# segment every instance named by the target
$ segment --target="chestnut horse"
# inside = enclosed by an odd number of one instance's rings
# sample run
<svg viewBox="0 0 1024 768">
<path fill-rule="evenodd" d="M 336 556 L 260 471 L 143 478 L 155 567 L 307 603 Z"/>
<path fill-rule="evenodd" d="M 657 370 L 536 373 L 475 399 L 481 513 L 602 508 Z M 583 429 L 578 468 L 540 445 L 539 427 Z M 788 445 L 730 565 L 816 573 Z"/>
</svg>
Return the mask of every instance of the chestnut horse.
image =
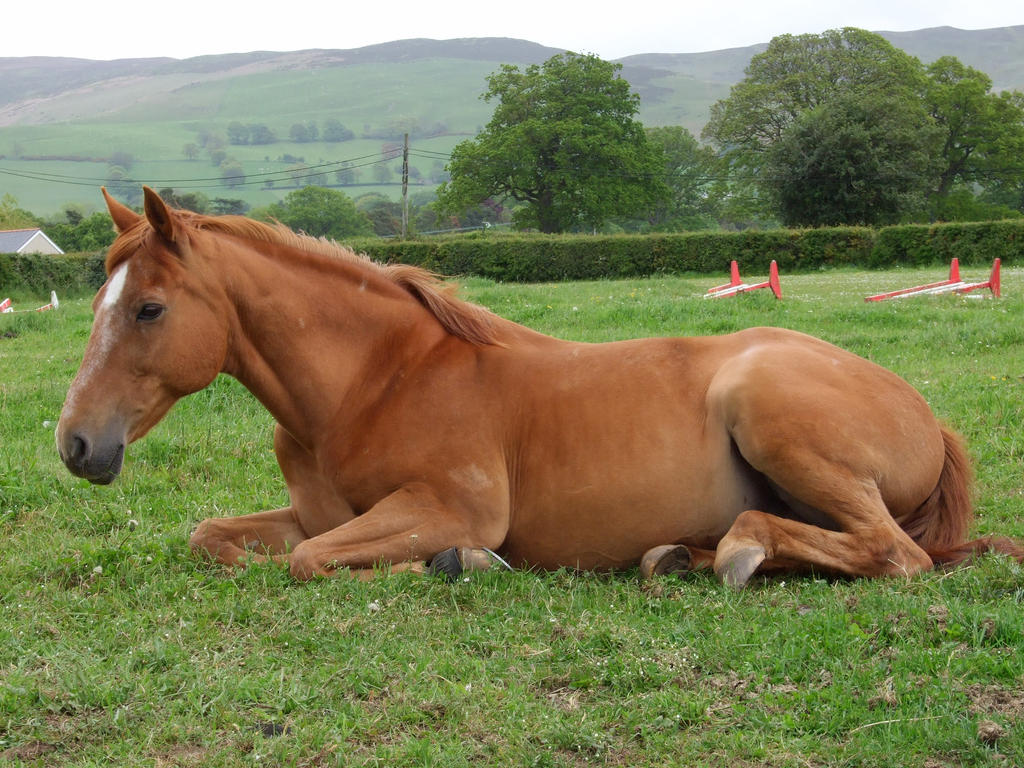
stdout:
<svg viewBox="0 0 1024 768">
<path fill-rule="evenodd" d="M 542 335 L 454 297 L 443 283 L 418 267 L 378 265 L 336 245 L 240 217 L 211 217 L 171 209 L 147 187 L 142 216 L 104 194 L 119 235 L 106 256 L 107 280 L 94 301 L 95 321 L 80 370 L 70 388 L 57 429 L 58 450 L 70 471 L 97 483 L 110 483 L 121 468 L 126 445 L 146 434 L 179 398 L 206 387 L 221 371 L 239 379 L 276 418 L 274 447 L 291 499 L 287 508 L 201 522 L 191 539 L 192 547 L 230 565 L 269 559 L 286 562 L 297 579 L 427 559 L 452 546 L 492 548 L 516 566 L 618 569 L 635 565 L 651 548 L 674 544 L 672 562 L 712 568 L 727 582 L 740 587 L 759 569 L 810 569 L 853 576 L 909 575 L 995 547 L 1021 557 L 1022 550 L 1007 540 L 964 542 L 970 519 L 968 461 L 957 437 L 939 424 L 922 397 L 900 377 L 851 353 L 802 333 L 759 327 L 720 337 L 647 339 L 600 344 L 573 343 Z"/>
</svg>

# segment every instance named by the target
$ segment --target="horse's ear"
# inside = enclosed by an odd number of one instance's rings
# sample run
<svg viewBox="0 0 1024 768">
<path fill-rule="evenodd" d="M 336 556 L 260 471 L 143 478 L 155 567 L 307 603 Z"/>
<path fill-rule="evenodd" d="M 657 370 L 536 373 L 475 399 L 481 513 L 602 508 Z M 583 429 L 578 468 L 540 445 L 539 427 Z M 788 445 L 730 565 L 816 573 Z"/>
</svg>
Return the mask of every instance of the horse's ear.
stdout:
<svg viewBox="0 0 1024 768">
<path fill-rule="evenodd" d="M 176 243 L 178 231 L 176 218 L 173 212 L 156 192 L 148 186 L 144 186 L 144 209 L 146 217 L 154 230 L 158 234 L 169 244 Z"/>
<path fill-rule="evenodd" d="M 100 187 L 115 227 L 119 233 L 123 233 L 138 223 L 142 217 L 130 209 L 113 198 L 107 191 L 105 187 Z"/>
</svg>

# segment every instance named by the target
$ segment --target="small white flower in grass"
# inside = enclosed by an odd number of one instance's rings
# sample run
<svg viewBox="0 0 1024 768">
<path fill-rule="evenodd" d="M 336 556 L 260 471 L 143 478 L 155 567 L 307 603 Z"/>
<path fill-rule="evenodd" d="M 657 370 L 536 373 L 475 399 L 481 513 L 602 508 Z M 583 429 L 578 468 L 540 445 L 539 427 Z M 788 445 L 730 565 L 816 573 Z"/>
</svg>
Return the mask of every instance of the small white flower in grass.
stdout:
<svg viewBox="0 0 1024 768">
<path fill-rule="evenodd" d="M 381 611 L 381 605 L 376 601 L 372 601 L 367 607 L 370 613 L 375 613 Z"/>
<path fill-rule="evenodd" d="M 133 519 L 129 519 L 127 524 L 129 531 L 133 531 L 137 528 L 139 524 L 137 520 Z"/>
<path fill-rule="evenodd" d="M 93 568 L 93 574 L 100 575 L 103 571 L 103 567 L 100 565 L 98 565 Z"/>
</svg>

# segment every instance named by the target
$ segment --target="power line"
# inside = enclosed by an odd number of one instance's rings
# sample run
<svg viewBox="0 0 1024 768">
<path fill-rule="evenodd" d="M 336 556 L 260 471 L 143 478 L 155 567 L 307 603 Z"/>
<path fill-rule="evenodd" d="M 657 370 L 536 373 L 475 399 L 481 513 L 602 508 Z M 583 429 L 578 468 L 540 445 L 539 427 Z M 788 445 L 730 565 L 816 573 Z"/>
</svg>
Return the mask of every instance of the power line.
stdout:
<svg viewBox="0 0 1024 768">
<path fill-rule="evenodd" d="M 148 179 L 129 177 L 113 180 L 108 177 L 82 176 L 52 173 L 44 171 L 29 171 L 0 167 L 0 174 L 37 181 L 79 186 L 94 186 L 113 183 L 144 183 L 154 186 L 171 186 L 180 189 L 230 188 L 240 186 L 250 186 L 282 181 L 296 181 L 316 177 L 329 172 L 352 170 L 391 162 L 401 155 L 389 151 L 385 153 L 375 153 L 352 158 L 265 172 L 230 176 L 200 177 L 192 178 Z M 245 179 L 229 184 L 230 179 Z"/>
<path fill-rule="evenodd" d="M 79 182 L 107 182 L 107 177 L 103 178 L 60 174 L 39 171 L 31 173 L 43 180 L 48 177 L 58 180 L 64 179 Z M 187 179 L 149 179 L 150 183 L 157 185 L 168 185 L 178 183 L 191 183 L 209 181 L 222 181 L 223 175 L 215 177 L 203 177 Z M 373 153 L 348 160 L 336 161 L 331 161 L 315 165 L 304 165 L 302 170 L 309 170 L 353 162 L 373 157 L 377 157 L 378 153 Z M 263 173 L 247 174 L 246 177 L 263 177 L 290 173 L 287 169 Z M 20 172 L 0 168 L 0 172 L 6 173 L 17 176 Z M 21 171 L 20 175 L 25 175 L 31 172 Z"/>
<path fill-rule="evenodd" d="M 51 174 L 42 174 L 34 175 L 30 173 L 19 172 L 8 169 L 0 168 L 0 174 L 23 178 L 38 181 L 47 181 L 55 183 L 59 183 L 82 186 L 88 186 L 92 187 L 96 186 L 93 180 L 72 180 L 72 177 L 66 180 L 45 177 Z"/>
<path fill-rule="evenodd" d="M 289 169 L 243 174 L 236 176 L 211 176 L 188 178 L 145 179 L 132 177 L 114 180 L 108 177 L 80 176 L 39 171 L 29 171 L 0 167 L 0 174 L 35 181 L 78 186 L 95 186 L 105 184 L 140 184 L 181 189 L 214 189 L 273 184 L 279 182 L 296 182 L 321 176 L 327 173 L 354 170 L 392 162 L 400 157 L 401 149 L 308 165 L 294 166 Z M 608 169 L 585 169 L 577 167 L 561 169 L 555 172 L 639 180 L 688 178 L 696 185 L 719 183 L 747 184 L 757 182 L 784 181 L 788 175 L 770 175 L 762 173 L 736 172 L 690 175 L 687 171 L 638 173 Z M 1002 177 L 1011 178 L 1024 174 L 1024 166 L 972 171 L 971 178 L 997 179 Z M 451 159 L 450 153 L 410 147 L 409 156 L 438 161 L 447 161 Z M 795 180 L 832 179 L 836 177 L 828 174 L 795 175 Z M 878 180 L 890 181 L 912 177 L 894 174 L 877 175 Z M 858 176 L 859 181 L 869 180 L 867 176 Z"/>
<path fill-rule="evenodd" d="M 410 147 L 410 154 L 426 159 L 451 160 L 451 154 L 429 150 L 426 150 Z"/>
</svg>

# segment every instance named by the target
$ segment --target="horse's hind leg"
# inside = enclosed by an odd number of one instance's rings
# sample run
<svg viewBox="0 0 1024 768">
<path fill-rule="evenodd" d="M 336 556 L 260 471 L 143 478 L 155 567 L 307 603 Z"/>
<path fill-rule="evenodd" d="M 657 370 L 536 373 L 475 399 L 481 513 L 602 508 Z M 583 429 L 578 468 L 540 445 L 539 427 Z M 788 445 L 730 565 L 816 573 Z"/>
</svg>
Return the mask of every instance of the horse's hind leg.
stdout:
<svg viewBox="0 0 1024 768">
<path fill-rule="evenodd" d="M 730 584 L 743 585 L 755 570 L 790 566 L 796 570 L 812 569 L 850 576 L 912 575 L 932 567 L 931 558 L 895 521 L 912 515 L 936 489 L 946 457 L 942 432 L 924 399 L 902 379 L 860 358 L 819 341 L 764 331 L 761 339 L 720 369 L 708 391 L 709 419 L 722 424 L 743 460 L 767 481 L 760 501 L 752 498 L 717 545 L 715 571 Z"/>
<path fill-rule="evenodd" d="M 755 510 L 743 511 L 717 546 L 714 569 L 729 585 L 742 586 L 757 569 L 801 569 L 809 567 L 826 572 L 858 577 L 893 575 L 910 576 L 932 567 L 932 560 L 894 521 L 873 482 L 835 475 L 838 467 L 822 467 L 822 472 L 832 472 L 828 489 L 805 488 L 798 497 L 815 508 L 825 510 L 841 529 L 837 531 Z"/>
</svg>

